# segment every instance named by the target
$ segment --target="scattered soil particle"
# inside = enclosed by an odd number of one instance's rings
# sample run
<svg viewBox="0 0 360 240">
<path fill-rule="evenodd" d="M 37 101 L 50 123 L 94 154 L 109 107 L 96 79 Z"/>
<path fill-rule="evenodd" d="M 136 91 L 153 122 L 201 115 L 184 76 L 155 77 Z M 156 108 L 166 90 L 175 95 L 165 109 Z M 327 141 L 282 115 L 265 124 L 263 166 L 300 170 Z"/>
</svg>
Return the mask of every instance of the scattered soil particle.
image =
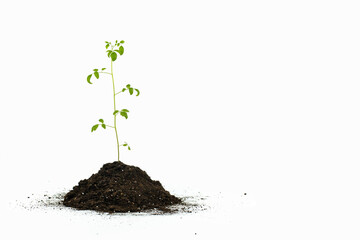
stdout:
<svg viewBox="0 0 360 240">
<path fill-rule="evenodd" d="M 93 210 L 101 212 L 140 212 L 148 210 L 157 209 L 163 211 L 170 211 L 168 207 L 173 205 L 182 203 L 182 200 L 172 195 L 164 189 L 159 181 L 154 181 L 148 176 L 146 172 L 137 167 L 128 165 L 118 161 L 105 164 L 97 173 L 92 175 L 89 179 L 82 180 L 69 192 L 65 195 L 63 203 L 65 206 L 75 208 L 81 210 Z"/>
</svg>

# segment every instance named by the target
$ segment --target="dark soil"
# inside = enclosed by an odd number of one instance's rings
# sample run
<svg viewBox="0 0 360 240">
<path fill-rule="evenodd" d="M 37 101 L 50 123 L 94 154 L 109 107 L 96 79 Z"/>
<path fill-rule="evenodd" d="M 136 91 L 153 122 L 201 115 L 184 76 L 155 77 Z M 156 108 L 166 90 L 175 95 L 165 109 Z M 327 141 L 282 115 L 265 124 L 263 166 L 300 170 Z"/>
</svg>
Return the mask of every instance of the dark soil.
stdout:
<svg viewBox="0 0 360 240">
<path fill-rule="evenodd" d="M 118 161 L 104 164 L 98 173 L 94 174 L 88 179 L 82 180 L 69 192 L 65 195 L 63 203 L 66 206 L 75 208 L 81 210 L 94 210 L 102 212 L 140 212 L 148 210 L 155 209 L 166 211 L 170 205 L 182 203 L 180 199 L 172 195 L 164 189 L 159 181 L 154 181 L 148 176 L 146 172 L 135 166 L 130 166 Z"/>
</svg>

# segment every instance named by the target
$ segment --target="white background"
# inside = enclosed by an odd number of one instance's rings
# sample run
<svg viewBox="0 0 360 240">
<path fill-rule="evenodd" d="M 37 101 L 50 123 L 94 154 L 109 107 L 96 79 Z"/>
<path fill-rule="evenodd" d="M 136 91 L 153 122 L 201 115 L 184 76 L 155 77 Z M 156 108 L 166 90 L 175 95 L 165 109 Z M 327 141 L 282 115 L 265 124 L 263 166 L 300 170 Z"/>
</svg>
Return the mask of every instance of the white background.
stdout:
<svg viewBox="0 0 360 240">
<path fill-rule="evenodd" d="M 358 162 L 359 158 L 360 130 L 359 124 L 360 4 L 356 1 L 278 1 L 160 1 L 3 1 L 0 5 L 1 36 L 0 41 L 1 78 L 0 83 L 0 119 L 1 201 L 5 209 L 1 217 L 8 219 L 2 239 L 39 238 L 63 238 L 69 235 L 97 239 L 127 236 L 135 239 L 146 236 L 161 239 L 208 239 L 209 235 L 231 239 L 358 239 L 360 235 L 358 228 L 360 209 Z M 9 204 L 30 194 L 71 188 L 81 179 L 87 178 L 105 163 L 116 160 L 115 136 L 111 130 L 90 132 L 91 127 L 101 117 L 110 124 L 112 113 L 111 78 L 103 76 L 89 85 L 85 78 L 95 68 L 110 67 L 103 41 L 125 40 L 125 54 L 114 63 L 115 78 L 118 90 L 128 83 L 142 91 L 139 97 L 121 95 L 118 99 L 118 107 L 130 109 L 129 120 L 119 119 L 121 140 L 127 141 L 134 150 L 121 152 L 122 162 L 140 167 L 174 194 L 198 193 L 213 196 L 221 192 L 227 196 L 241 196 L 245 191 L 252 200 L 249 206 L 235 207 L 237 201 L 220 201 L 213 212 L 181 217 L 164 216 L 128 217 L 131 224 L 120 217 L 104 219 L 96 215 L 47 213 L 9 208 Z"/>
</svg>

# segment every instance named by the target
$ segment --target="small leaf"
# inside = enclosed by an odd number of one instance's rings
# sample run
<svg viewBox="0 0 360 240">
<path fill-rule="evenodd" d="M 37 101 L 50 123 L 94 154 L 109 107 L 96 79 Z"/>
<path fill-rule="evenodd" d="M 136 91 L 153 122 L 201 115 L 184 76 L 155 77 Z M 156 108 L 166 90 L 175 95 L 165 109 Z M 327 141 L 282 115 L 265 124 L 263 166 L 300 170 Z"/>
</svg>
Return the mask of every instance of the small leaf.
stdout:
<svg viewBox="0 0 360 240">
<path fill-rule="evenodd" d="M 130 95 L 132 95 L 134 90 L 133 88 L 129 88 Z"/>
<path fill-rule="evenodd" d="M 93 126 L 91 130 L 91 132 L 96 131 L 99 125 L 100 124 L 97 124 Z"/>
<path fill-rule="evenodd" d="M 115 110 L 113 113 L 113 115 L 117 115 L 115 114 L 119 113 L 119 110 Z"/>
<path fill-rule="evenodd" d="M 126 91 L 126 88 L 124 88 L 123 87 L 122 92 Z"/>
<path fill-rule="evenodd" d="M 99 79 L 99 74 L 96 70 L 96 72 L 94 72 L 94 76 L 98 79 Z"/>
<path fill-rule="evenodd" d="M 139 96 L 140 92 L 138 89 L 135 89 L 136 93 L 137 92 L 136 96 Z"/>
<path fill-rule="evenodd" d="M 109 45 L 108 43 L 106 46 L 106 49 L 108 49 Z"/>
<path fill-rule="evenodd" d="M 128 150 L 131 150 L 130 146 L 128 146 Z"/>
<path fill-rule="evenodd" d="M 102 71 L 106 69 L 107 68 L 103 68 L 101 69 Z"/>
<path fill-rule="evenodd" d="M 105 124 L 101 124 L 101 126 L 105 129 L 106 129 L 106 125 Z"/>
<path fill-rule="evenodd" d="M 120 112 L 120 115 L 126 118 L 127 120 L 128 118 L 127 112 Z"/>
<path fill-rule="evenodd" d="M 87 81 L 89 84 L 93 84 L 90 82 L 90 80 L 92 76 L 92 74 L 90 74 L 89 76 L 88 74 Z"/>
<path fill-rule="evenodd" d="M 126 42 L 123 40 L 120 41 L 121 45 L 122 44 Z"/>
<path fill-rule="evenodd" d="M 97 69 L 93 69 L 94 72 L 97 72 L 99 70 Z"/>
<path fill-rule="evenodd" d="M 111 56 L 112 61 L 115 61 L 117 58 L 117 54 L 114 52 L 112 52 L 110 56 Z"/>
<path fill-rule="evenodd" d="M 123 146 L 127 146 L 129 144 L 126 143 L 124 144 L 123 145 Z"/>
<path fill-rule="evenodd" d="M 104 123 L 104 120 L 103 119 L 99 119 L 99 122 Z"/>
<path fill-rule="evenodd" d="M 126 87 L 127 88 L 129 89 L 130 88 L 130 84 L 127 84 Z"/>
<path fill-rule="evenodd" d="M 106 51 L 108 52 L 108 57 L 110 57 L 110 54 L 113 52 L 110 50 Z"/>
<path fill-rule="evenodd" d="M 124 47 L 122 46 L 120 46 L 119 51 L 120 55 L 123 55 L 124 51 Z"/>
<path fill-rule="evenodd" d="M 126 109 L 122 109 L 121 112 L 128 112 L 130 111 Z"/>
</svg>

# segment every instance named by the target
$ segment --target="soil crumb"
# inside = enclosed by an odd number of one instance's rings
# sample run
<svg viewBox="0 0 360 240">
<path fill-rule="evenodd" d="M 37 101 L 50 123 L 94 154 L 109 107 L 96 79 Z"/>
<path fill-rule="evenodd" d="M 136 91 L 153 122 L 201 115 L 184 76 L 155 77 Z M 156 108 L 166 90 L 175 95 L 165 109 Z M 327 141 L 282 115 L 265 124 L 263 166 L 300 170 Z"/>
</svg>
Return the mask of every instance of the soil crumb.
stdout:
<svg viewBox="0 0 360 240">
<path fill-rule="evenodd" d="M 164 189 L 160 182 L 151 179 L 146 172 L 137 167 L 128 165 L 118 161 L 104 164 L 98 173 L 94 174 L 88 179 L 82 180 L 70 191 L 65 195 L 63 203 L 65 206 L 75 208 L 81 210 L 94 210 L 100 212 L 106 212 L 110 213 L 121 212 L 141 212 L 149 210 L 159 210 L 163 212 L 171 212 L 172 206 L 183 203 L 181 199 L 174 196 Z"/>
</svg>

